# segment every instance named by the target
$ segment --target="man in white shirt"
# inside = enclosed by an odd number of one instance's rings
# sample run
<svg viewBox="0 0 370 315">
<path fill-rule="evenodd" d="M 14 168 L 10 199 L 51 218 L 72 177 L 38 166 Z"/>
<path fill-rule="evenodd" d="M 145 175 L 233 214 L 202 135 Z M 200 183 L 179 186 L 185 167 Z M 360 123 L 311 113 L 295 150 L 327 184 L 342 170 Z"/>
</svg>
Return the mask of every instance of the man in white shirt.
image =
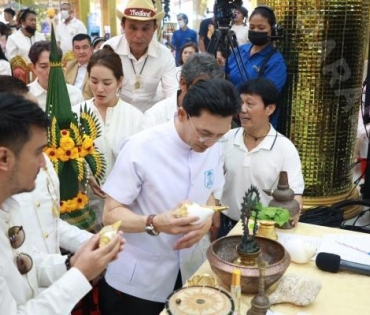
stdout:
<svg viewBox="0 0 370 315">
<path fill-rule="evenodd" d="M 29 57 L 32 63 L 32 69 L 37 77 L 32 83 L 28 84 L 31 93 L 37 98 L 39 106 L 45 111 L 46 107 L 46 101 L 48 86 L 50 67 L 50 63 L 49 58 L 50 56 L 51 46 L 49 41 L 41 41 L 32 45 L 29 52 Z M 81 90 L 67 83 L 67 88 L 70 100 L 72 106 L 80 103 L 84 101 L 84 99 Z M 62 51 L 58 46 L 59 54 L 62 57 Z"/>
<path fill-rule="evenodd" d="M 93 96 L 88 80 L 87 66 L 90 59 L 93 53 L 93 48 L 90 36 L 86 34 L 78 34 L 72 38 L 73 51 L 76 59 L 68 62 L 66 66 L 65 77 L 67 83 L 76 87 L 82 91 L 85 100 L 92 98 Z"/>
<path fill-rule="evenodd" d="M 248 35 L 248 27 L 246 23 L 246 21 L 248 18 L 248 11 L 245 7 L 241 6 L 235 8 L 234 13 L 235 16 L 233 20 L 233 24 L 231 28 L 235 33 L 239 45 L 245 44 L 249 42 Z"/>
<path fill-rule="evenodd" d="M 180 90 L 178 91 L 170 97 L 158 102 L 144 113 L 143 126 L 144 129 L 148 128 L 173 120 L 178 108 L 182 106 L 182 101 L 189 87 L 196 83 L 196 81 L 214 78 L 222 78 L 224 74 L 213 55 L 206 53 L 201 54 L 195 54 L 191 55 L 186 63 L 182 67 L 180 79 Z"/>
<path fill-rule="evenodd" d="M 20 15 L 21 28 L 13 34 L 9 36 L 6 45 L 6 56 L 9 61 L 17 55 L 21 56 L 29 63 L 28 53 L 30 48 L 36 41 L 46 40 L 43 34 L 36 31 L 37 23 L 36 15 L 37 16 L 35 11 L 29 9 L 25 9 Z"/>
<path fill-rule="evenodd" d="M 163 45 L 158 42 L 154 35 L 164 16 L 164 12 L 157 12 L 151 0 L 129 0 L 123 13 L 117 10 L 117 15 L 121 22 L 124 34 L 109 39 L 105 44 L 110 45 L 121 58 L 124 72 L 124 79 L 123 86 L 121 90 L 121 98 L 144 112 L 156 103 L 156 95 L 160 82 L 164 98 L 167 98 L 176 92 L 178 85 L 176 78 L 176 72 L 174 59 L 172 53 Z"/>
<path fill-rule="evenodd" d="M 80 34 L 87 34 L 87 30 L 83 22 L 78 19 L 72 15 L 72 11 L 71 4 L 67 3 L 62 3 L 60 13 L 62 21 L 57 27 L 56 34 L 56 39 L 58 44 L 61 48 L 64 54 L 68 51 L 72 50 L 72 40 L 75 35 Z"/>
<path fill-rule="evenodd" d="M 46 129 L 49 123 L 46 114 L 39 108 L 37 104 L 22 97 L 7 93 L 1 93 L 0 101 L 0 159 L 0 241 L 2 245 L 0 253 L 0 314 L 37 314 L 41 315 L 56 314 L 69 314 L 74 306 L 91 288 L 88 281 L 94 278 L 102 272 L 110 261 L 115 258 L 122 247 L 123 242 L 119 234 L 104 247 L 98 248 L 99 236 L 93 236 L 74 256 L 46 255 L 32 258 L 32 251 L 26 234 L 33 232 L 24 230 L 19 219 L 14 215 L 14 211 L 28 211 L 24 207 L 20 210 L 20 205 L 11 197 L 13 194 L 32 191 L 35 187 L 35 179 L 41 167 L 45 166 L 43 150 L 47 142 Z M 49 287 L 41 293 L 38 292 L 40 286 Z"/>
<path fill-rule="evenodd" d="M 167 297 L 173 290 L 182 286 L 180 267 L 192 261 L 199 242 L 208 231 L 211 225 L 211 217 L 201 224 L 194 224 L 200 217 L 175 218 L 174 210 L 182 201 L 189 200 L 199 204 L 212 204 L 214 193 L 221 189 L 224 181 L 221 152 L 222 148 L 218 141 L 229 129 L 233 115 L 239 111 L 240 100 L 231 83 L 223 79 L 212 79 L 204 81 L 200 80 L 189 89 L 178 111 L 175 120 L 141 132 L 125 140 L 115 165 L 102 189 L 107 195 L 104 206 L 103 221 L 106 225 L 122 219 L 121 227 L 129 245 L 115 263 L 110 264 L 99 291 L 100 310 L 102 315 L 134 315 L 138 314 L 155 315 L 160 313 Z M 193 263 L 194 268 L 200 267 Z"/>
</svg>

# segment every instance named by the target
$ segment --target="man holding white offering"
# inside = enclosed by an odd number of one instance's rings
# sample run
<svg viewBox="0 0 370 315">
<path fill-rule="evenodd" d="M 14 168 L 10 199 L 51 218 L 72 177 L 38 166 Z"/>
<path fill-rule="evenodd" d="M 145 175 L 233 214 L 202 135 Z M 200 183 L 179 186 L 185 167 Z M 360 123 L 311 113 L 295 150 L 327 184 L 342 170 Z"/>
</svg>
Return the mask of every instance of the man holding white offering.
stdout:
<svg viewBox="0 0 370 315">
<path fill-rule="evenodd" d="M 176 210 L 182 202 L 190 201 L 203 205 L 209 203 L 213 198 L 213 193 L 222 189 L 224 182 L 220 140 L 229 129 L 233 115 L 239 112 L 240 100 L 233 86 L 225 79 L 210 79 L 205 81 L 200 80 L 188 90 L 174 120 L 144 131 L 125 140 L 115 165 L 103 188 L 107 195 L 104 208 L 103 219 L 104 224 L 110 224 L 118 220 L 122 221 L 120 229 L 124 231 L 127 244 L 124 252 L 117 261 L 109 265 L 107 272 L 100 291 L 100 310 L 103 315 L 160 314 L 167 296 L 174 290 L 182 286 L 180 268 L 190 260 L 196 245 L 208 231 L 211 225 L 211 216 L 204 223 L 192 224 L 198 220 L 199 216 L 176 217 Z"/>
</svg>

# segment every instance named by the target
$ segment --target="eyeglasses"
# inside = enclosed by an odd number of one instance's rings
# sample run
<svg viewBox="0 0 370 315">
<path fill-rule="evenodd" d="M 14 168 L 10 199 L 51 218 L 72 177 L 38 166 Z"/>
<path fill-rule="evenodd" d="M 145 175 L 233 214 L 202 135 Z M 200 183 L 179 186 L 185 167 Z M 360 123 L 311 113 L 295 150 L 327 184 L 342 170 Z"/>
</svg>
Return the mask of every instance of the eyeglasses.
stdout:
<svg viewBox="0 0 370 315">
<path fill-rule="evenodd" d="M 13 249 L 17 249 L 22 246 L 25 240 L 25 234 L 24 230 L 22 226 L 14 226 L 8 229 L 8 237 L 11 245 Z M 33 262 L 32 257 L 25 253 L 17 253 L 15 259 L 17 268 L 22 275 L 27 273 L 31 270 L 33 266 Z"/>
<path fill-rule="evenodd" d="M 199 140 L 201 143 L 210 142 L 214 143 L 218 142 L 222 142 L 226 140 L 223 137 L 223 135 L 218 137 L 202 137 L 195 127 L 191 119 L 191 117 L 188 113 L 188 118 L 193 129 L 196 134 L 199 138 Z"/>
</svg>

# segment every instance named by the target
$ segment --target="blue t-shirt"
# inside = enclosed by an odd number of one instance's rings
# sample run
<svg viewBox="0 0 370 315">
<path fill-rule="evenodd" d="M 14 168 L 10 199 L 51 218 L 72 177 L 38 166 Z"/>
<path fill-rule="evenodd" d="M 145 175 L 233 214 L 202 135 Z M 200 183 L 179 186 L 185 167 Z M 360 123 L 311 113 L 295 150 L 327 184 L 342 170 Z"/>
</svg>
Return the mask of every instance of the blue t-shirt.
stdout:
<svg viewBox="0 0 370 315">
<path fill-rule="evenodd" d="M 179 66 L 180 56 L 180 51 L 183 46 L 187 43 L 189 42 L 193 42 L 197 44 L 197 33 L 193 30 L 189 28 L 187 28 L 184 30 L 180 28 L 181 29 L 174 31 L 171 43 L 176 49 L 176 65 Z"/>
<path fill-rule="evenodd" d="M 274 49 L 273 45 L 269 45 L 259 52 L 250 56 L 250 52 L 253 45 L 249 43 L 239 46 L 239 47 L 243 62 L 247 71 L 249 79 L 253 79 L 258 77 L 259 71 L 265 59 L 269 56 L 270 52 Z M 283 57 L 279 51 L 276 51 L 270 58 L 267 63 L 262 77 L 271 80 L 275 85 L 279 92 L 281 91 L 285 83 L 287 76 L 287 71 L 285 61 Z M 243 71 L 245 71 L 242 66 L 243 76 L 241 75 L 236 62 L 234 54 L 232 53 L 229 58 L 228 63 L 228 68 L 229 80 L 238 88 L 243 82 L 243 77 L 247 78 Z M 239 62 L 239 57 L 236 58 Z"/>
</svg>

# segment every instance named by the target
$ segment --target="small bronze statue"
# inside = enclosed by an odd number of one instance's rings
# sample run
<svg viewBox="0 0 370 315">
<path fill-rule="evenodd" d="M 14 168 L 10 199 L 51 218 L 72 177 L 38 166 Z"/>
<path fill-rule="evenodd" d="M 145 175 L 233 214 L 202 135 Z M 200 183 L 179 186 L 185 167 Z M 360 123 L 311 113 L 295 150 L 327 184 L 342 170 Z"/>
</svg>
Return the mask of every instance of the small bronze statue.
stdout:
<svg viewBox="0 0 370 315">
<path fill-rule="evenodd" d="M 256 257 L 260 254 L 261 250 L 260 246 L 256 243 L 255 238 L 256 233 L 257 229 L 257 220 L 258 212 L 257 205 L 259 201 L 259 192 L 257 188 L 253 185 L 248 190 L 243 198 L 242 206 L 241 211 L 241 219 L 243 231 L 243 234 L 241 242 L 237 247 L 237 249 L 240 259 L 240 264 L 247 265 L 254 265 Z M 253 210 L 255 214 L 254 221 L 254 225 L 252 235 L 249 235 L 249 221 L 252 214 Z"/>
</svg>

